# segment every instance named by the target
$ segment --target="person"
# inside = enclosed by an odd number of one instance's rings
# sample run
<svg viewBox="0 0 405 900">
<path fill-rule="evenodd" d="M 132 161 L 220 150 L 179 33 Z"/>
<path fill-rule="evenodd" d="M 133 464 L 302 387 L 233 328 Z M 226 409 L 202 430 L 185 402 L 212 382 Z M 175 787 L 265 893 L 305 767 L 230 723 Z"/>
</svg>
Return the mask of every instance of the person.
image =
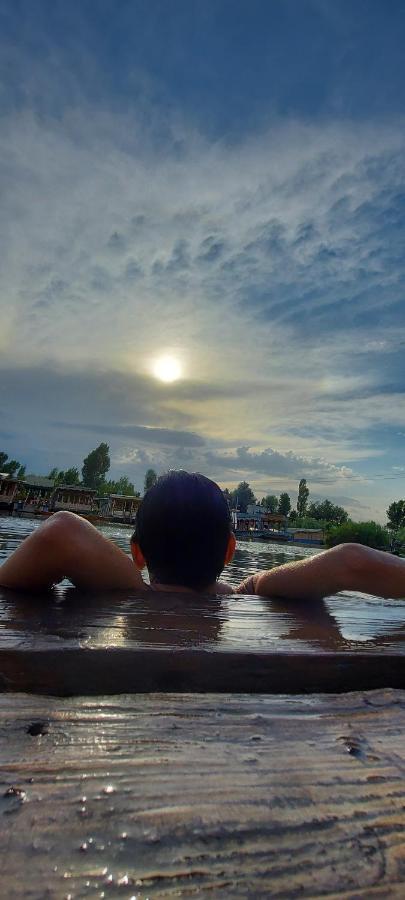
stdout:
<svg viewBox="0 0 405 900">
<path fill-rule="evenodd" d="M 166 591 L 218 594 L 240 593 L 297 600 L 319 599 L 346 589 L 395 598 L 405 597 L 405 561 L 359 544 L 343 544 L 308 558 L 251 575 L 235 588 L 219 580 L 222 571 L 232 559 L 235 548 L 228 505 L 218 485 L 203 475 L 173 470 L 162 477 L 147 492 L 138 509 L 135 531 L 131 540 L 132 559 L 84 519 L 70 512 L 57 512 L 25 539 L 0 568 L 0 586 L 20 590 L 42 590 L 50 588 L 66 577 L 78 588 L 93 591 L 119 590 Z M 141 572 L 147 566 L 151 585 L 144 583 Z"/>
</svg>

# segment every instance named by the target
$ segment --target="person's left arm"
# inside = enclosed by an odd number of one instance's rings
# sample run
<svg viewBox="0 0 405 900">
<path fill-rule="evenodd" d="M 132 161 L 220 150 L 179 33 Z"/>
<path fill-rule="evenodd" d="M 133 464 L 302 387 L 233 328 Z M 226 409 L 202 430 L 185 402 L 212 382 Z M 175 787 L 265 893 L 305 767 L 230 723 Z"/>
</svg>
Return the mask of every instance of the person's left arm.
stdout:
<svg viewBox="0 0 405 900">
<path fill-rule="evenodd" d="M 54 514 L 42 525 L 26 538 L 0 568 L 0 586 L 20 590 L 47 590 L 67 576 L 75 586 L 84 590 L 104 590 L 141 589 L 145 587 L 141 574 L 132 560 L 119 548 L 105 537 L 92 525 L 86 520 L 70 512 L 59 512 Z"/>
<path fill-rule="evenodd" d="M 236 588 L 236 593 L 252 593 L 262 596 L 296 600 L 319 599 L 346 590 L 358 591 L 388 598 L 405 598 L 405 561 L 388 553 L 353 543 L 339 545 L 308 558 L 284 564 L 252 576 Z"/>
</svg>

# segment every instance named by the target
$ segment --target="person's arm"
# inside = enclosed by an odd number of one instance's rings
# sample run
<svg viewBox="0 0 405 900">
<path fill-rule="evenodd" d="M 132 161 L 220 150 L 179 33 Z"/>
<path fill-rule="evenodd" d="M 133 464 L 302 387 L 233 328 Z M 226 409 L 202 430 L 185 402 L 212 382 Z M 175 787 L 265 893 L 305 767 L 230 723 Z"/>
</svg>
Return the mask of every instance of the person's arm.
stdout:
<svg viewBox="0 0 405 900">
<path fill-rule="evenodd" d="M 325 597 L 343 590 L 353 590 L 391 598 L 405 598 L 405 561 L 382 551 L 372 549 L 359 544 L 343 544 L 306 559 L 285 564 L 253 576 L 249 581 L 255 594 L 266 597 L 275 597 L 289 599 L 313 599 Z M 242 583 L 237 590 L 238 593 L 251 592 Z"/>
<path fill-rule="evenodd" d="M 54 514 L 42 525 L 26 538 L 0 568 L 0 586 L 21 590 L 46 590 L 66 577 L 76 586 L 85 590 L 104 590 L 141 589 L 145 586 L 140 573 L 132 560 L 120 549 L 105 537 L 92 525 L 86 520 L 72 513 L 60 512 Z"/>
</svg>

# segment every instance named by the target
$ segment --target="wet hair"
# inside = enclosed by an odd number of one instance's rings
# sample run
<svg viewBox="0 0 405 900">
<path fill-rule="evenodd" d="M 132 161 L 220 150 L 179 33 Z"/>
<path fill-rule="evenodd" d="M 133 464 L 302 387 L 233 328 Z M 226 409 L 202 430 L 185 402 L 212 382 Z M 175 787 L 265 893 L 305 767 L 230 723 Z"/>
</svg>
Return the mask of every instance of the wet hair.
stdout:
<svg viewBox="0 0 405 900">
<path fill-rule="evenodd" d="M 214 583 L 224 568 L 226 551 L 231 530 L 231 522 L 229 508 L 222 492 L 216 483 L 201 474 L 180 471 L 169 471 L 158 479 L 154 486 L 147 491 L 137 511 L 135 531 L 130 541 L 138 543 L 152 579 L 162 584 L 183 586 L 196 590 L 204 590 Z"/>
</svg>

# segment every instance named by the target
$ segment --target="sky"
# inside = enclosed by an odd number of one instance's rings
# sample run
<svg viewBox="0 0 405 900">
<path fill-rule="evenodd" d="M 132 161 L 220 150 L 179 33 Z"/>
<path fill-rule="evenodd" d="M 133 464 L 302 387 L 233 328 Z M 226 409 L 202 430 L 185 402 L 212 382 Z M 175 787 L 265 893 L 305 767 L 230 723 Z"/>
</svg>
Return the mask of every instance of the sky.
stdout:
<svg viewBox="0 0 405 900">
<path fill-rule="evenodd" d="M 184 468 L 205 473 L 230 489 L 246 478 L 258 497 L 287 490 L 295 502 L 299 478 L 307 478 L 311 501 L 327 497 L 348 509 L 353 518 L 384 521 L 387 504 L 405 496 L 405 259 L 405 6 L 395 0 L 145 0 L 0 0 L 0 448 L 38 474 L 76 465 L 102 440 L 110 445 L 112 478 L 125 473 L 141 491 L 146 469 Z M 155 377 L 156 363 L 168 356 L 181 367 L 181 377 L 169 383 Z"/>
</svg>

